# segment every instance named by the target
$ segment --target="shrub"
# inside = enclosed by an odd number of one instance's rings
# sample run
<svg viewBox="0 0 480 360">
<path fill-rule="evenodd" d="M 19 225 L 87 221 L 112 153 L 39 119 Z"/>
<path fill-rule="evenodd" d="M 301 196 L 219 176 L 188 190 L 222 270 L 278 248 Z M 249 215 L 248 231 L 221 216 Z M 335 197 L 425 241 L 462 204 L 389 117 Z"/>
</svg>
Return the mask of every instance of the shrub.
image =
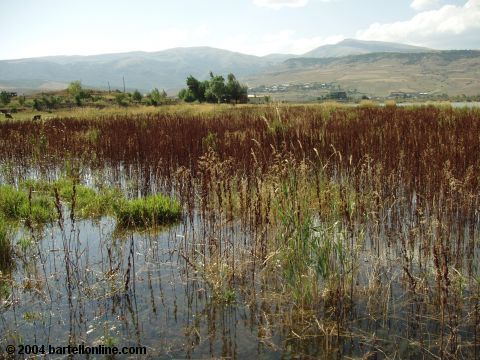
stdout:
<svg viewBox="0 0 480 360">
<path fill-rule="evenodd" d="M 136 102 L 141 102 L 141 101 L 143 97 L 141 93 L 137 90 L 136 89 L 132 95 L 132 99 Z"/>
<path fill-rule="evenodd" d="M 117 104 L 118 105 L 124 107 L 128 106 L 128 98 L 126 94 L 122 93 L 115 95 L 115 100 Z"/>
</svg>

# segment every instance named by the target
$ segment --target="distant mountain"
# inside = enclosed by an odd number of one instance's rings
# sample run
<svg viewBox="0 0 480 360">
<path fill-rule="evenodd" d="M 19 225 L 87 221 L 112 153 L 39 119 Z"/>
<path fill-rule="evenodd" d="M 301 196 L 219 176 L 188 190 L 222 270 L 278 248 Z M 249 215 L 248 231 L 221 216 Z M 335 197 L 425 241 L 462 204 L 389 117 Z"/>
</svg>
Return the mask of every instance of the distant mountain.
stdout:
<svg viewBox="0 0 480 360">
<path fill-rule="evenodd" d="M 434 50 L 422 47 L 414 46 L 405 44 L 385 42 L 375 41 L 366 41 L 351 39 L 346 39 L 334 45 L 327 45 L 321 46 L 309 52 L 305 53 L 302 57 L 318 58 L 341 57 L 345 56 L 384 52 L 395 53 L 414 53 L 434 51 Z"/>
<path fill-rule="evenodd" d="M 455 95 L 475 95 L 480 94 L 480 51 L 466 50 L 458 51 L 441 51 L 418 53 L 375 53 L 349 56 L 337 58 L 300 58 L 290 59 L 276 66 L 271 67 L 267 72 L 250 77 L 246 80 L 250 86 L 285 84 L 301 84 L 317 82 L 322 83 L 335 83 L 345 89 L 356 89 L 361 92 L 372 95 L 388 95 L 392 92 L 420 92 Z"/>
<path fill-rule="evenodd" d="M 177 48 L 156 52 L 134 52 L 86 56 L 55 56 L 25 59 L 0 61 L 0 87 L 14 87 L 43 89 L 56 88 L 65 88 L 68 83 L 74 80 L 81 80 L 85 86 L 107 88 L 109 82 L 112 89 L 123 88 L 123 76 L 128 89 L 150 90 L 154 87 L 168 89 L 184 87 L 186 76 L 192 75 L 201 79 L 207 78 L 210 71 L 221 74 L 232 72 L 238 77 L 255 74 L 290 57 L 289 55 L 275 55 L 263 57 L 242 54 L 225 50 L 207 47 L 192 47 L 190 48 Z"/>
<path fill-rule="evenodd" d="M 109 83 L 112 90 L 123 88 L 123 76 L 128 90 L 149 91 L 156 88 L 175 91 L 184 86 L 186 79 L 190 74 L 200 79 L 207 79 L 210 71 L 225 75 L 231 72 L 250 85 L 260 84 L 305 83 L 317 81 L 338 83 L 343 86 L 363 89 L 366 93 L 381 94 L 404 89 L 418 89 L 451 93 L 480 93 L 476 79 L 480 78 L 479 63 L 479 53 L 475 51 L 439 51 L 402 44 L 346 39 L 335 45 L 322 46 L 301 56 L 288 54 L 272 54 L 261 57 L 208 47 L 177 48 L 156 52 L 133 52 L 87 56 L 56 56 L 0 61 L 0 88 L 16 89 L 22 91 L 63 89 L 73 80 L 81 80 L 84 86 L 107 89 Z"/>
</svg>

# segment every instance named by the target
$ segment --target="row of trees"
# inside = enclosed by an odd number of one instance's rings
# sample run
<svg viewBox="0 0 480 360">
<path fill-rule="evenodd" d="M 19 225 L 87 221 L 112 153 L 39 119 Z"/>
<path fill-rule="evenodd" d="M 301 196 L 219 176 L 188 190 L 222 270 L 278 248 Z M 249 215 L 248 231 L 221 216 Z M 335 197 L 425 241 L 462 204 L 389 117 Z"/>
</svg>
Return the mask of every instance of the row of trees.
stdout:
<svg viewBox="0 0 480 360">
<path fill-rule="evenodd" d="M 80 81 L 73 81 L 67 86 L 66 93 L 62 92 L 55 94 L 38 94 L 27 97 L 23 96 L 16 96 L 13 103 L 11 103 L 12 95 L 4 91 L 0 91 L 0 104 L 5 105 L 9 104 L 12 109 L 16 110 L 17 106 L 24 107 L 30 107 L 38 111 L 48 111 L 63 108 L 70 108 L 74 106 L 84 106 L 107 107 L 114 104 L 125 107 L 132 105 L 138 105 L 142 104 L 155 106 L 174 103 L 175 101 L 167 97 L 167 93 L 163 90 L 154 89 L 149 93 L 143 94 L 136 90 L 133 93 L 116 90 L 110 93 L 89 89 L 85 89 Z"/>
<path fill-rule="evenodd" d="M 167 94 L 164 90 L 160 91 L 155 87 L 150 93 L 145 96 L 141 94 L 137 89 L 132 93 L 124 93 L 117 91 L 115 97 L 115 101 L 118 105 L 123 106 L 127 106 L 131 103 L 144 103 L 148 105 L 156 106 L 162 104 L 167 99 Z M 77 105 L 81 105 L 83 99 L 90 99 L 93 97 L 87 92 L 89 91 L 84 90 L 80 81 L 75 81 L 70 83 L 67 89 L 69 94 L 75 101 Z"/>
<path fill-rule="evenodd" d="M 187 102 L 192 102 L 196 101 L 200 102 L 221 103 L 229 102 L 242 103 L 247 102 L 247 87 L 239 83 L 239 82 L 232 73 L 228 74 L 226 83 L 223 76 L 214 74 L 210 71 L 210 80 L 201 81 L 190 75 L 186 81 L 187 87 L 181 90 L 178 95 L 179 98 Z"/>
<path fill-rule="evenodd" d="M 132 93 L 118 93 L 115 97 L 115 101 L 118 105 L 123 106 L 127 106 L 132 103 L 137 104 L 143 104 L 156 106 L 168 103 L 167 94 L 164 90 L 160 91 L 156 88 L 149 93 L 144 96 L 137 89 Z"/>
<path fill-rule="evenodd" d="M 80 80 L 69 83 L 65 93 L 51 94 L 44 94 L 32 96 L 26 99 L 25 96 L 17 96 L 11 107 L 22 106 L 31 107 L 36 110 L 50 110 L 67 107 L 78 106 L 93 106 L 102 107 L 109 106 L 112 102 L 120 106 L 128 106 L 133 104 L 158 105 L 174 103 L 176 101 L 167 97 L 167 93 L 163 90 L 153 89 L 149 94 L 143 94 L 136 90 L 132 93 L 115 90 L 112 94 L 84 88 Z M 187 88 L 181 90 L 178 95 L 181 100 L 188 102 L 231 103 L 243 103 L 247 102 L 247 87 L 239 83 L 233 74 L 228 74 L 226 82 L 224 77 L 210 72 L 210 80 L 200 81 L 191 75 L 186 79 Z M 0 91 L 0 105 L 6 105 L 11 103 L 12 95 L 5 91 Z"/>
</svg>

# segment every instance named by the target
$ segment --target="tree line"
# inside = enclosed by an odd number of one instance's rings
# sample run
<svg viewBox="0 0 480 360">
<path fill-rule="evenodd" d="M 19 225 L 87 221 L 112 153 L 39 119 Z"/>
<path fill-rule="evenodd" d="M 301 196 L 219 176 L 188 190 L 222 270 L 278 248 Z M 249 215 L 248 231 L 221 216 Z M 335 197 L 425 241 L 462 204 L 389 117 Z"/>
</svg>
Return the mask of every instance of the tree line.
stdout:
<svg viewBox="0 0 480 360">
<path fill-rule="evenodd" d="M 210 80 L 200 81 L 191 75 L 187 78 L 186 82 L 187 88 L 182 89 L 177 96 L 186 102 L 192 102 L 196 101 L 200 102 L 219 103 L 246 103 L 248 99 L 247 96 L 247 86 L 241 84 L 232 73 L 228 74 L 226 82 L 224 77 L 220 75 L 215 75 L 210 71 Z"/>
<path fill-rule="evenodd" d="M 30 107 L 38 111 L 45 110 L 49 111 L 54 109 L 87 106 L 106 107 L 114 104 L 124 107 L 132 105 L 147 105 L 156 106 L 176 103 L 175 98 L 169 98 L 164 90 L 154 89 L 143 95 L 138 89 L 130 93 L 117 90 L 107 93 L 100 90 L 85 89 L 80 80 L 69 82 L 66 91 L 47 94 L 39 94 L 27 97 L 23 96 L 14 96 L 5 91 L 0 91 L 0 105 L 8 105 L 11 109 L 16 111 L 17 107 Z M 247 91 L 247 86 L 241 84 L 232 73 L 228 74 L 227 79 L 220 75 L 215 75 L 210 71 L 210 79 L 201 81 L 190 75 L 186 80 L 187 87 L 179 91 L 178 98 L 186 102 L 231 103 L 244 103 L 248 102 Z"/>
</svg>

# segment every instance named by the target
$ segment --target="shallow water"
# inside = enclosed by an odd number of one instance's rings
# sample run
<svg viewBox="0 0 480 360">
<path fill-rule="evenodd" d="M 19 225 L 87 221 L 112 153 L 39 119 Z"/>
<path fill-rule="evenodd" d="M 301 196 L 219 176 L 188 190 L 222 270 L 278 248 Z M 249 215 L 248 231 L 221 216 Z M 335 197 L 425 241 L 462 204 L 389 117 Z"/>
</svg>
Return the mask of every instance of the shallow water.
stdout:
<svg viewBox="0 0 480 360">
<path fill-rule="evenodd" d="M 313 357 L 333 358 L 343 355 L 357 355 L 380 348 L 391 353 L 418 355 L 423 353 L 409 342 L 423 333 L 438 334 L 438 323 L 432 319 L 419 324 L 414 299 L 410 298 L 402 282 L 402 268 L 396 264 L 402 256 L 400 249 L 391 244 L 379 244 L 369 240 L 368 231 L 359 263 L 360 268 L 355 293 L 366 286 L 371 292 L 367 298 L 357 295 L 357 300 L 349 317 L 348 326 L 354 334 L 376 334 L 376 344 L 356 336 L 334 337 L 321 336 L 322 323 L 316 324 L 317 328 L 303 329 L 306 333 L 317 334 L 313 337 L 295 337 L 298 330 L 293 317 L 291 325 L 281 311 L 295 317 L 295 310 L 268 296 L 269 285 L 258 281 L 245 287 L 256 293 L 253 297 L 241 286 L 237 287 L 235 302 L 223 303 L 214 300 L 209 284 L 188 265 L 180 254 L 211 235 L 200 226 L 202 219 L 196 218 L 194 227 L 187 222 L 161 229 L 138 232 L 118 231 L 112 219 L 104 218 L 99 221 L 64 222 L 63 230 L 57 225 L 47 226 L 40 232 L 24 232 L 17 237 L 34 236 L 35 243 L 19 255 L 12 273 L 14 285 L 9 297 L 4 299 L 0 312 L 1 345 L 18 344 L 65 346 L 82 344 L 91 345 L 110 343 L 120 346 L 145 346 L 150 358 L 206 358 L 215 357 L 254 358 Z M 472 337 L 471 326 L 460 326 L 459 332 L 464 341 Z M 321 323 L 328 320 L 326 307 L 315 310 Z M 389 287 L 368 287 L 372 281 L 389 283 Z M 238 231 L 235 241 L 243 243 L 245 235 Z M 434 346 L 434 339 L 425 338 L 426 346 Z M 384 307 L 389 307 L 387 319 L 380 310 Z M 392 335 L 399 338 L 389 343 Z M 224 233 L 235 234 L 234 229 Z"/>
<path fill-rule="evenodd" d="M 306 184 L 305 199 L 285 196 L 269 201 L 284 189 L 274 183 L 263 193 L 261 185 L 271 179 L 293 187 L 289 173 L 320 170 L 294 161 L 288 149 L 277 157 L 267 158 L 275 146 L 263 148 L 265 173 L 255 173 L 257 147 L 246 147 L 245 157 L 255 158 L 255 165 L 239 155 L 229 167 L 204 153 L 202 138 L 191 140 L 198 156 L 189 158 L 191 150 L 177 143 L 153 160 L 145 160 L 158 145 L 153 138 L 149 149 L 142 147 L 143 132 L 137 132 L 138 148 L 133 147 L 128 156 L 115 147 L 98 148 L 98 162 L 76 157 L 75 141 L 67 161 L 62 158 L 64 144 L 58 144 L 53 157 L 33 156 L 21 147 L 7 160 L 0 159 L 0 183 L 18 184 L 23 179 L 38 178 L 53 180 L 65 174 L 77 160 L 82 183 L 94 187 L 102 185 L 119 187 L 130 198 L 160 192 L 180 198 L 186 212 L 183 221 L 170 227 L 140 231 L 118 230 L 113 219 L 103 218 L 99 221 L 72 221 L 66 212 L 60 225 L 55 223 L 36 230 L 20 224 L 15 241 L 14 266 L 3 267 L 0 285 L 0 359 L 7 344 L 54 345 L 98 344 L 146 347 L 149 358 L 343 358 L 441 358 L 445 349 L 460 358 L 475 358 L 478 353 L 480 275 L 479 262 L 480 214 L 473 184 L 462 198 L 464 185 L 452 176 L 442 183 L 436 179 L 453 171 L 441 162 L 435 171 L 427 167 L 420 175 L 412 165 L 414 176 L 424 175 L 434 183 L 449 188 L 419 187 L 410 179 L 409 187 L 401 180 L 390 182 L 388 177 L 376 176 L 369 160 L 363 162 L 365 173 L 342 169 L 342 157 L 335 152 L 326 162 L 333 162 L 326 176 L 335 186 L 325 183 L 324 193 L 313 200 L 326 203 L 312 208 L 314 230 L 308 240 L 334 244 L 326 260 L 334 270 L 330 277 L 318 278 L 313 301 L 306 300 L 294 292 L 315 277 L 303 274 L 298 283 L 289 284 L 284 268 L 274 261 L 282 242 L 277 240 L 282 231 L 297 231 L 303 223 L 295 222 L 296 229 L 283 228 L 279 218 L 289 212 L 261 211 L 279 204 L 288 208 L 290 199 L 310 201 L 316 185 Z M 342 209 L 329 212 L 329 207 L 353 204 L 348 197 L 349 175 L 363 183 L 355 190 L 359 208 L 352 213 Z M 240 205 L 237 214 L 218 202 L 231 191 L 236 191 Z M 296 156 L 305 157 L 304 147 L 320 145 L 320 139 L 308 139 L 300 145 L 299 134 L 290 138 L 290 145 L 298 141 L 301 149 Z M 386 147 L 377 149 L 380 158 L 397 173 L 395 152 L 383 153 Z M 348 144 L 343 157 L 359 148 L 351 140 L 358 138 L 356 128 L 344 135 Z M 457 156 L 466 163 L 476 161 L 475 156 L 461 157 L 471 153 L 472 146 L 459 149 Z M 230 180 L 228 170 L 234 173 L 248 163 L 252 171 Z M 450 155 L 449 143 L 470 138 L 470 132 L 444 142 L 445 154 Z M 446 156 L 462 175 L 462 164 L 455 155 Z M 415 154 L 407 151 L 405 165 L 415 156 L 433 151 L 432 147 Z M 16 136 L 3 144 L 7 154 L 16 143 Z M 373 133 L 372 143 L 392 141 Z M 244 130 L 246 142 L 256 137 Z M 31 140 L 36 141 L 38 136 L 33 128 Z M 55 129 L 49 141 L 59 137 Z M 169 139 L 177 139 L 174 128 Z M 262 254 L 262 243 L 270 247 Z M 397 116 L 410 115 L 402 109 Z M 415 145 L 424 143 L 424 139 L 416 139 Z M 41 143 L 34 151 L 44 151 Z M 176 154 L 189 155 L 175 160 Z M 304 176 L 306 183 L 316 179 Z M 259 135 L 268 130 L 258 127 Z M 363 194 L 371 199 L 362 203 Z M 398 143 L 404 143 L 398 132 Z M 111 142 L 115 137 L 109 129 Z"/>
</svg>

